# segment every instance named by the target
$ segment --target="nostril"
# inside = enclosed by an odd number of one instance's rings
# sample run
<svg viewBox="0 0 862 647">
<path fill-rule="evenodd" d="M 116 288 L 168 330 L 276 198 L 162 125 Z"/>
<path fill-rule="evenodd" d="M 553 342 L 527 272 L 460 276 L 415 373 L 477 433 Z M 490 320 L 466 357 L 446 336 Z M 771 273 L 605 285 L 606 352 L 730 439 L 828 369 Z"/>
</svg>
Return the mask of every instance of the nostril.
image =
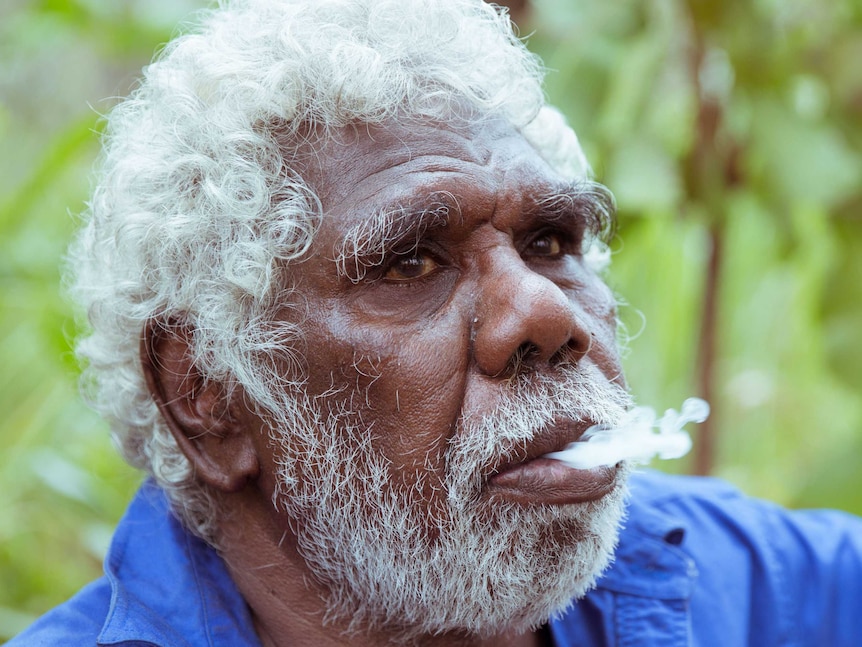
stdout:
<svg viewBox="0 0 862 647">
<path fill-rule="evenodd" d="M 569 346 L 567 345 L 559 349 L 550 359 L 549 363 L 554 367 L 571 362 L 573 358 L 573 353 Z"/>
<path fill-rule="evenodd" d="M 513 376 L 518 374 L 522 371 L 524 366 L 531 363 L 536 358 L 540 355 L 539 347 L 531 342 L 524 342 L 517 348 L 510 359 L 507 373 Z"/>
<path fill-rule="evenodd" d="M 594 341 L 595 335 L 591 333 L 585 346 L 573 339 L 559 349 L 554 354 L 548 362 L 553 366 L 558 366 L 562 364 L 575 364 L 583 357 L 589 354 Z"/>
<path fill-rule="evenodd" d="M 525 342 L 516 349 L 515 356 L 520 358 L 522 362 L 539 355 L 540 352 L 538 347 L 531 342 Z"/>
</svg>

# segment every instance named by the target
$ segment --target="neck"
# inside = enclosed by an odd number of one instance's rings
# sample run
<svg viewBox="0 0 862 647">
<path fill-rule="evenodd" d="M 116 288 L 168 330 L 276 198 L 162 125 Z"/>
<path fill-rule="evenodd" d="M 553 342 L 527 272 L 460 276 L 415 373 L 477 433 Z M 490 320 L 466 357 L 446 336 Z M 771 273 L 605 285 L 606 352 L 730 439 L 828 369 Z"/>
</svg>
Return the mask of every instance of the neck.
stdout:
<svg viewBox="0 0 862 647">
<path fill-rule="evenodd" d="M 302 647 L 322 644 L 349 647 L 380 647 L 404 644 L 387 631 L 347 631 L 346 625 L 325 621 L 325 590 L 309 572 L 297 550 L 294 536 L 288 530 L 287 522 L 277 524 L 268 501 L 251 487 L 241 492 L 224 496 L 235 500 L 223 501 L 224 508 L 241 512 L 224 517 L 220 525 L 220 552 L 234 581 L 250 608 L 255 627 L 263 647 Z M 535 647 L 541 644 L 540 635 L 532 632 L 519 633 L 510 630 L 491 637 L 481 638 L 463 633 L 446 633 L 421 637 L 408 644 L 424 647 Z"/>
</svg>

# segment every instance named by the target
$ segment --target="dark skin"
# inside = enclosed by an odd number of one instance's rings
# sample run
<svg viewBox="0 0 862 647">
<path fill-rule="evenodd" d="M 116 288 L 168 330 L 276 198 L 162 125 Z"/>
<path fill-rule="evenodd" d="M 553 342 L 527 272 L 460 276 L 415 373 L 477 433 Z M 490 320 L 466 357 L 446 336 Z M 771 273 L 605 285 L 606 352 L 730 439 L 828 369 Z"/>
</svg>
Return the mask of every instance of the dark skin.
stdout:
<svg viewBox="0 0 862 647">
<path fill-rule="evenodd" d="M 442 484 L 445 449 L 459 416 L 492 411 L 503 395 L 517 354 L 534 370 L 543 371 L 563 356 L 591 367 L 610 382 L 623 380 L 616 349 L 614 300 L 609 290 L 580 256 L 583 227 L 577 214 L 549 217 L 540 205 L 566 185 L 515 130 L 496 120 L 469 127 L 438 124 L 345 129 L 307 162 L 304 175 L 323 202 L 324 217 L 307 259 L 289 270 L 309 309 L 303 329 L 308 350 L 307 389 L 313 395 L 344 387 L 343 393 L 360 393 L 364 416 L 374 416 L 374 448 L 390 460 L 392 478 L 410 484 L 425 476 L 424 504 L 430 511 L 445 504 Z M 223 385 L 203 380 L 189 358 L 189 332 L 180 326 L 152 325 L 147 327 L 141 355 L 150 391 L 198 478 L 216 492 L 225 513 L 219 520 L 221 553 L 253 613 L 263 645 L 388 644 L 385 632 L 345 638 L 337 625 L 322 626 L 320 594 L 295 546 L 294 523 L 270 504 L 275 485 L 273 450 L 266 440 L 266 425 L 235 391 L 229 399 Z M 418 231 L 411 230 L 387 252 L 345 261 L 346 276 L 335 261 L 346 235 L 377 214 L 401 208 L 409 224 L 448 201 L 447 216 Z M 427 645 L 540 645 L 538 634 L 518 634 L 504 629 L 487 643 L 458 633 L 428 637 Z M 480 496 L 531 505 L 546 495 L 540 491 L 510 491 L 487 484 Z M 599 497 L 591 482 L 574 480 L 564 495 L 575 501 Z M 359 266 L 369 268 L 363 277 L 350 275 Z"/>
</svg>

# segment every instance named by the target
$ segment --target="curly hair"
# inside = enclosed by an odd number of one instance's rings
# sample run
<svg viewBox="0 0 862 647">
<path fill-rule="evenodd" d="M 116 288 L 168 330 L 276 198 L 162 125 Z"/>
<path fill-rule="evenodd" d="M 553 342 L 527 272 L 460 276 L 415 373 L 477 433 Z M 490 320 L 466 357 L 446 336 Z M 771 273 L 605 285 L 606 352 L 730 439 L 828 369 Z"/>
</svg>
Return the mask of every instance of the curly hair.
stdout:
<svg viewBox="0 0 862 647">
<path fill-rule="evenodd" d="M 139 356 L 141 332 L 149 320 L 181 321 L 194 333 L 191 345 L 196 367 L 206 379 L 237 386 L 278 424 L 289 424 L 296 407 L 285 394 L 302 383 L 301 305 L 284 276 L 285 265 L 306 253 L 322 214 L 318 199 L 298 174 L 293 156 L 311 131 L 324 139 L 332 130 L 351 123 L 380 124 L 405 118 L 447 120 L 455 107 L 476 117 L 493 113 L 517 127 L 554 167 L 570 177 L 587 176 L 587 166 L 575 136 L 558 113 L 544 104 L 541 64 L 514 34 L 505 11 L 478 0 L 224 0 L 171 42 L 146 69 L 137 89 L 109 113 L 95 187 L 82 227 L 68 254 L 66 273 L 70 293 L 89 315 L 90 331 L 78 341 L 77 352 L 84 365 L 83 387 L 93 407 L 109 421 L 116 444 L 129 464 L 149 472 L 169 496 L 176 512 L 191 531 L 213 542 L 215 511 L 211 493 L 193 478 L 189 462 L 176 445 L 146 387 Z"/>
</svg>

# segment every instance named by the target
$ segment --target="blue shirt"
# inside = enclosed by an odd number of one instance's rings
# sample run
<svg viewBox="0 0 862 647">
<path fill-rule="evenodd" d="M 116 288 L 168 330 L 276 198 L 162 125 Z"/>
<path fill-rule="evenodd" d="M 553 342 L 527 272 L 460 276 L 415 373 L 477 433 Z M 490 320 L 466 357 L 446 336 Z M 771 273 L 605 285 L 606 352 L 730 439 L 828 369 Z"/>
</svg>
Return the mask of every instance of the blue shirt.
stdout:
<svg viewBox="0 0 862 647">
<path fill-rule="evenodd" d="M 614 563 L 591 592 L 559 618 L 550 621 L 550 632 L 556 645 L 573 647 L 850 646 L 862 646 L 862 520 L 839 512 L 789 512 L 771 504 L 743 497 L 737 490 L 717 480 L 644 473 L 633 476 L 631 504 Z M 118 527 L 105 563 L 105 575 L 44 616 L 7 647 L 76 646 L 260 647 L 246 605 L 217 554 L 203 542 L 186 532 L 170 513 L 164 494 L 150 482 L 142 487 Z"/>
</svg>

